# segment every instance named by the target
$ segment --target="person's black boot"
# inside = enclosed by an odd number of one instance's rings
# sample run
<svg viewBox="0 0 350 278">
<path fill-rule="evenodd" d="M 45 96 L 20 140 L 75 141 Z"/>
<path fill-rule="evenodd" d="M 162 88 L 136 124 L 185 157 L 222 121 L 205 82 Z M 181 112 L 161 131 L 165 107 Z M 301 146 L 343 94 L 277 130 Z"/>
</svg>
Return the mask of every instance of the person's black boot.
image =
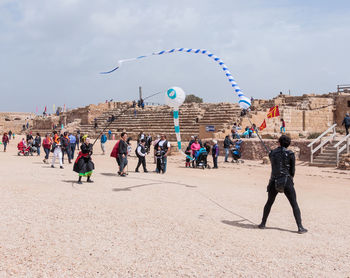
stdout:
<svg viewBox="0 0 350 278">
<path fill-rule="evenodd" d="M 258 226 L 259 229 L 265 229 L 265 223 L 261 222 Z"/>
<path fill-rule="evenodd" d="M 299 226 L 298 228 L 298 232 L 299 234 L 303 234 L 309 231 L 302 226 Z"/>
<path fill-rule="evenodd" d="M 79 184 L 82 184 L 81 177 L 80 175 L 77 183 Z"/>
<path fill-rule="evenodd" d="M 87 178 L 87 182 L 89 183 L 93 183 L 93 182 L 90 177 L 89 175 Z"/>
</svg>

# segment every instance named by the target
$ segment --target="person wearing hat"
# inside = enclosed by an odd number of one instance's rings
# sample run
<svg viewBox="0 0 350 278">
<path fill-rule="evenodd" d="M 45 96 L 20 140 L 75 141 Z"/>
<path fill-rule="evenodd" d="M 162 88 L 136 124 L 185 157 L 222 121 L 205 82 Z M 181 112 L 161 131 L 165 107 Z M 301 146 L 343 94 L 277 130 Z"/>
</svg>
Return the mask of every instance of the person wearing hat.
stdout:
<svg viewBox="0 0 350 278">
<path fill-rule="evenodd" d="M 78 184 L 82 184 L 81 180 L 83 176 L 87 176 L 87 182 L 92 183 L 91 176 L 94 169 L 94 164 L 92 161 L 91 156 L 93 152 L 93 146 L 90 142 L 90 139 L 89 139 L 87 135 L 83 136 L 83 144 L 82 144 L 80 149 L 81 149 L 76 160 L 74 164 L 73 171 L 79 174 Z"/>
<path fill-rule="evenodd" d="M 349 113 L 346 113 L 346 114 L 342 123 L 342 125 L 345 125 L 346 135 L 350 134 L 349 133 L 350 122 L 350 118 Z"/>
</svg>

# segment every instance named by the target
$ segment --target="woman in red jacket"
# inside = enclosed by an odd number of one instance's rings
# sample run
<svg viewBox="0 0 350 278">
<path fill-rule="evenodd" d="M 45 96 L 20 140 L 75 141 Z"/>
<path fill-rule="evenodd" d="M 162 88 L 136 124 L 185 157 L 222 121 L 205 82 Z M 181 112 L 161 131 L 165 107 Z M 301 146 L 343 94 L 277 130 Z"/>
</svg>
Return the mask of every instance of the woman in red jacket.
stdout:
<svg viewBox="0 0 350 278">
<path fill-rule="evenodd" d="M 45 157 L 43 161 L 44 163 L 48 163 L 47 161 L 49 158 L 49 156 L 52 144 L 52 140 L 49 133 L 45 135 L 47 136 L 43 139 L 43 141 L 42 145 L 45 153 Z"/>
<path fill-rule="evenodd" d="M 4 146 L 4 152 L 6 152 L 7 145 L 9 142 L 9 138 L 6 132 L 5 132 L 2 138 L 2 142 Z"/>
</svg>

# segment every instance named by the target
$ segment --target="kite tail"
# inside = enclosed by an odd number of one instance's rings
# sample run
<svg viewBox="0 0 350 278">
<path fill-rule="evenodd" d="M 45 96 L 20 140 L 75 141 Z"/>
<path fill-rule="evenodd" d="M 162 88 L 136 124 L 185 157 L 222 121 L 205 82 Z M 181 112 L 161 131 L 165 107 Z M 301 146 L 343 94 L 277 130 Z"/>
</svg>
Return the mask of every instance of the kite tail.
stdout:
<svg viewBox="0 0 350 278">
<path fill-rule="evenodd" d="M 179 122 L 179 110 L 174 110 L 173 113 L 174 125 L 175 131 L 177 142 L 178 150 L 187 158 L 191 160 L 195 160 L 192 157 L 184 153 L 182 149 L 181 142 L 181 138 Z"/>
</svg>

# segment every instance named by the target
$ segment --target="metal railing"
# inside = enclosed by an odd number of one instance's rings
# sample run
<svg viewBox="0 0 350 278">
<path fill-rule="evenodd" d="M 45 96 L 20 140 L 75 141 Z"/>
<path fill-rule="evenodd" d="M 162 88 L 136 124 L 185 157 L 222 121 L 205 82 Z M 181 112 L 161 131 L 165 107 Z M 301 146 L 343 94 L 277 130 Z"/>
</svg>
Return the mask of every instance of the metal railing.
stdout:
<svg viewBox="0 0 350 278">
<path fill-rule="evenodd" d="M 350 84 L 345 84 L 341 85 L 337 85 L 337 92 L 339 92 L 337 93 L 346 91 L 350 90 Z"/>
<path fill-rule="evenodd" d="M 322 154 L 323 150 L 323 148 L 327 143 L 332 141 L 336 135 L 336 128 L 337 124 L 335 124 L 330 127 L 324 132 L 309 144 L 308 145 L 311 149 L 310 158 L 310 162 L 313 163 L 313 158 L 315 153 L 319 150 L 320 150 Z M 329 136 L 326 140 L 322 141 L 322 138 L 326 136 L 329 132 L 332 132 L 331 136 Z M 318 143 L 316 142 L 320 142 L 320 144 L 316 147 L 314 147 L 314 144 Z"/>
<path fill-rule="evenodd" d="M 347 155 L 349 152 L 350 134 L 348 134 L 333 147 L 336 148 L 337 152 L 336 160 L 337 166 L 339 165 L 339 161 L 340 155 L 346 148 L 347 152 Z M 341 147 L 339 146 L 346 141 L 346 143 Z"/>
</svg>

